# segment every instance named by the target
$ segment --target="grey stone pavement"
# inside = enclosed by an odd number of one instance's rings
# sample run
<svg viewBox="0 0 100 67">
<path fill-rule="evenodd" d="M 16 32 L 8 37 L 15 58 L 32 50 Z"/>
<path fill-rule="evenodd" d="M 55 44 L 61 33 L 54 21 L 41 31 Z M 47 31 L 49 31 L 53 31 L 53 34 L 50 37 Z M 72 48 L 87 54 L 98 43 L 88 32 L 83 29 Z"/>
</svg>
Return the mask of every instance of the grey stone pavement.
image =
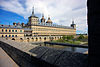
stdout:
<svg viewBox="0 0 100 67">
<path fill-rule="evenodd" d="M 35 56 L 37 56 L 33 53 L 29 52 L 29 50 L 34 48 L 38 46 L 39 45 L 33 45 L 29 43 L 23 42 L 17 42 L 12 40 L 8 40 L 1 38 L 0 37 L 0 41 L 2 41 L 9 44 L 14 47 L 29 54 Z"/>
<path fill-rule="evenodd" d="M 7 54 L 1 47 L 0 50 L 0 67 L 19 67 Z"/>
</svg>

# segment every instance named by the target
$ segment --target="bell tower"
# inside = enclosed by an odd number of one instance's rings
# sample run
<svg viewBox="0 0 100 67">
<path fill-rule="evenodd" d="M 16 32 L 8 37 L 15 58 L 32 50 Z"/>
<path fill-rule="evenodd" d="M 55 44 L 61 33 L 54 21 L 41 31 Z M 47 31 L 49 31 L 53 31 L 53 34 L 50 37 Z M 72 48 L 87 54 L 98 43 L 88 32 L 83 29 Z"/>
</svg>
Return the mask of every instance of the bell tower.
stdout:
<svg viewBox="0 0 100 67">
<path fill-rule="evenodd" d="M 76 24 L 74 24 L 74 20 L 73 19 L 71 26 L 72 27 L 75 29 L 76 29 Z"/>
<path fill-rule="evenodd" d="M 32 9 L 32 15 L 27 19 L 29 19 L 28 24 L 29 25 L 37 25 L 39 22 L 39 18 L 34 15 L 34 6 Z"/>
</svg>

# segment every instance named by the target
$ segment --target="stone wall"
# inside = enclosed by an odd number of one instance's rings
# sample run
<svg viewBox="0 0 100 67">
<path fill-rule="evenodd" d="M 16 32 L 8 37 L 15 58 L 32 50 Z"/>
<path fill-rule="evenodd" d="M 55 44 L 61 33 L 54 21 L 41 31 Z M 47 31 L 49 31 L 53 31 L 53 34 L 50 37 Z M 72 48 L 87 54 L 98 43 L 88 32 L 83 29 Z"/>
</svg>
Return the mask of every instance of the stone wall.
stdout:
<svg viewBox="0 0 100 67">
<path fill-rule="evenodd" d="M 48 41 L 61 39 L 63 37 L 61 36 L 38 36 L 36 37 L 0 37 L 1 38 L 3 38 L 13 40 L 19 42 L 43 42 Z"/>
<path fill-rule="evenodd" d="M 10 55 L 13 60 L 21 67 L 87 67 L 88 63 L 88 56 L 84 54 L 78 53 L 69 52 L 69 51 L 60 50 L 52 48 L 45 47 L 41 46 L 38 46 L 34 45 L 34 46 L 27 43 L 27 44 L 22 43 L 18 43 L 14 41 L 6 40 L 1 40 L 0 38 L 0 47 L 2 47 L 8 54 L 9 55 Z"/>
</svg>

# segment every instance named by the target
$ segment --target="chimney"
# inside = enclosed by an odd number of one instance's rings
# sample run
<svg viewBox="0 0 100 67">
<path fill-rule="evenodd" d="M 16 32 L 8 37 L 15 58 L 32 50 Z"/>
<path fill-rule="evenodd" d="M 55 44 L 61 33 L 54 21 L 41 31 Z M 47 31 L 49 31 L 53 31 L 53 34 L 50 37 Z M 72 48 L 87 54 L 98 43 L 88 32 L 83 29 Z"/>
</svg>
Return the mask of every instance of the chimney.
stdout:
<svg viewBox="0 0 100 67">
<path fill-rule="evenodd" d="M 25 26 L 25 24 L 23 23 L 20 24 L 23 26 Z"/>
<path fill-rule="evenodd" d="M 0 25 L 3 27 L 5 25 Z"/>
<path fill-rule="evenodd" d="M 18 22 L 18 25 L 20 25 L 20 22 Z"/>
<path fill-rule="evenodd" d="M 13 25 L 16 25 L 16 22 L 14 22 Z"/>
</svg>

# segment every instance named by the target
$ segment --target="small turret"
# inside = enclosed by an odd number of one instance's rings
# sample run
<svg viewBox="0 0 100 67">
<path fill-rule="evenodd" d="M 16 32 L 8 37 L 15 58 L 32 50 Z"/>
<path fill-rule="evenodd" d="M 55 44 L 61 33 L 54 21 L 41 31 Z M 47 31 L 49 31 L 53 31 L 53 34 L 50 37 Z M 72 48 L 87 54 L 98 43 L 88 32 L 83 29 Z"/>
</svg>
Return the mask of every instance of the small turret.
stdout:
<svg viewBox="0 0 100 67">
<path fill-rule="evenodd" d="M 23 23 L 21 23 L 22 27 L 26 25 Z"/>
<path fill-rule="evenodd" d="M 42 16 L 41 21 L 41 23 L 45 23 L 45 19 L 43 14 Z"/>
<path fill-rule="evenodd" d="M 48 19 L 46 23 L 51 24 L 52 24 L 52 22 L 49 16 Z"/>
<path fill-rule="evenodd" d="M 14 22 L 13 25 L 16 26 L 16 22 Z"/>
<path fill-rule="evenodd" d="M 76 29 L 76 23 L 75 25 L 73 20 L 71 26 L 72 27 L 75 29 Z"/>
<path fill-rule="evenodd" d="M 19 27 L 20 23 L 21 22 L 19 22 L 15 24 L 17 24 Z"/>
</svg>

